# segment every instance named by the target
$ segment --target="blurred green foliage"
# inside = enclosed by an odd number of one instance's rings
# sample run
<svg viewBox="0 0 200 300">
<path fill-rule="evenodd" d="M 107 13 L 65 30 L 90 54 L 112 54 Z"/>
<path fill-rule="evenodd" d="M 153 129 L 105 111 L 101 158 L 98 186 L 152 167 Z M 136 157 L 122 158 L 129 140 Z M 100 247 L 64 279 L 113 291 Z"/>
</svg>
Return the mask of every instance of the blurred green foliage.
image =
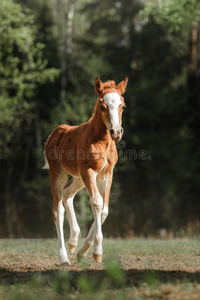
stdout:
<svg viewBox="0 0 200 300">
<path fill-rule="evenodd" d="M 3 225 L 0 230 L 1 237 L 55 236 L 55 231 L 51 216 L 51 195 L 48 174 L 42 170 L 44 142 L 55 127 L 63 123 L 74 125 L 87 121 L 91 115 L 97 96 L 94 90 L 94 82 L 97 75 L 104 81 L 114 79 L 117 83 L 128 75 L 129 79 L 125 100 L 127 108 L 124 113 L 123 124 L 125 131 L 123 148 L 119 148 L 119 161 L 116 167 L 110 200 L 110 214 L 104 226 L 104 234 L 117 236 L 146 235 L 158 234 L 162 228 L 174 232 L 179 231 L 193 219 L 197 225 L 200 212 L 199 198 L 200 166 L 200 130 L 199 111 L 200 107 L 199 34 L 200 5 L 198 0 L 164 1 L 145 1 L 133 0 L 115 1 L 83 0 L 79 1 L 65 0 L 35 0 L 2 0 L 0 15 L 0 160 L 1 170 L 0 193 L 0 218 Z M 83 191 L 75 198 L 75 205 L 83 234 L 85 235 L 91 223 L 92 217 L 88 198 Z"/>
<path fill-rule="evenodd" d="M 199 1 L 195 0 L 182 0 L 178 1 L 168 0 L 155 0 L 153 1 L 148 1 L 145 6 L 144 10 L 141 13 L 141 18 L 146 21 L 148 21 L 149 14 L 153 17 L 156 22 L 167 27 L 170 33 L 174 32 L 178 33 L 187 32 L 190 30 L 192 22 L 196 21 L 199 22 L 200 16 L 200 5 Z"/>
<path fill-rule="evenodd" d="M 34 116 L 34 110 L 36 103 L 35 96 L 35 90 L 38 84 L 48 81 L 53 81 L 60 71 L 53 68 L 47 68 L 47 61 L 43 56 L 44 45 L 36 41 L 36 35 L 37 31 L 33 17 L 28 9 L 22 10 L 20 5 L 9 0 L 5 1 L 1 2 L 2 8 L 0 14 L 0 64 L 0 114 L 0 158 L 5 159 L 14 158 L 16 154 L 12 152 L 11 144 L 20 147 L 21 141 L 21 136 L 23 127 L 30 127 Z"/>
</svg>

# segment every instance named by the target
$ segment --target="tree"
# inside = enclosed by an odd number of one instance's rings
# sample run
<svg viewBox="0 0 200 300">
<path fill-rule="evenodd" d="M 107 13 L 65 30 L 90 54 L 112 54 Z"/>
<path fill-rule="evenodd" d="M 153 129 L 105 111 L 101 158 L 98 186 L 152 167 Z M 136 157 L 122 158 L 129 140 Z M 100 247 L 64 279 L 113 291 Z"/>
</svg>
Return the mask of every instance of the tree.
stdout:
<svg viewBox="0 0 200 300">
<path fill-rule="evenodd" d="M 143 10 L 140 14 L 140 18 L 145 24 L 146 29 L 153 22 L 162 29 L 165 36 L 172 48 L 177 59 L 171 65 L 172 68 L 177 65 L 178 59 L 180 63 L 179 66 L 171 80 L 172 91 L 168 90 L 168 96 L 171 96 L 174 102 L 174 107 L 171 111 L 176 119 L 175 125 L 174 123 L 173 116 L 169 117 L 170 123 L 168 127 L 171 133 L 177 128 L 176 137 L 169 148 L 165 148 L 165 153 L 169 155 L 168 160 L 171 158 L 171 162 L 168 161 L 169 170 L 167 174 L 171 174 L 171 179 L 174 181 L 173 188 L 169 186 L 168 190 L 171 195 L 165 207 L 168 211 L 171 203 L 175 204 L 171 206 L 171 210 L 174 214 L 169 214 L 168 218 L 173 220 L 174 224 L 175 228 L 186 223 L 188 218 L 198 218 L 199 214 L 198 196 L 200 191 L 198 183 L 200 179 L 199 153 L 200 123 L 198 113 L 200 108 L 199 87 L 200 80 L 199 65 L 200 60 L 199 51 L 199 32 L 200 10 L 200 5 L 199 1 L 193 0 L 191 1 L 183 0 L 176 2 L 169 0 L 165 1 L 161 0 L 147 2 Z M 169 68 L 166 74 L 170 77 Z M 164 40 L 160 38 L 159 43 Z M 165 89 L 167 92 L 167 84 Z M 167 60 L 167 57 L 162 60 Z"/>
<path fill-rule="evenodd" d="M 47 68 L 47 62 L 42 55 L 43 44 L 36 42 L 36 29 L 33 17 L 27 9 L 23 10 L 21 6 L 15 3 L 11 0 L 3 0 L 1 4 L 2 8 L 0 14 L 0 109 L 1 113 L 0 120 L 0 138 L 1 144 L 0 153 L 3 169 L 6 174 L 1 179 L 2 184 L 5 188 L 5 193 L 4 195 L 6 203 L 6 223 L 9 236 L 14 236 L 14 227 L 17 223 L 16 230 L 20 231 L 20 220 L 18 216 L 17 197 L 27 175 L 31 149 L 34 141 L 34 137 L 38 135 L 37 120 L 37 96 L 36 92 L 37 86 L 49 80 L 53 80 L 58 74 L 58 70 L 51 68 Z M 15 184 L 15 188 L 11 191 L 11 184 Z"/>
<path fill-rule="evenodd" d="M 140 14 L 141 18 L 147 23 L 149 16 L 153 17 L 156 23 L 166 27 L 169 33 L 183 34 L 185 33 L 187 34 L 190 30 L 192 22 L 199 21 L 200 17 L 200 4 L 198 0 L 181 0 L 175 3 L 173 0 L 154 0 L 146 2 L 143 10 Z"/>
</svg>

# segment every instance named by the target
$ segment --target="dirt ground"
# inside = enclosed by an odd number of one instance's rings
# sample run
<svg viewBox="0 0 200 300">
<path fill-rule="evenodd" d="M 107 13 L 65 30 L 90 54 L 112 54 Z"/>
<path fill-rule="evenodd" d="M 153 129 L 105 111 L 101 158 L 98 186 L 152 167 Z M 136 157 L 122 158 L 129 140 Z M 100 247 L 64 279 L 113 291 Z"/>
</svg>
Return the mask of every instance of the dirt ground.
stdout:
<svg viewBox="0 0 200 300">
<path fill-rule="evenodd" d="M 119 256 L 122 269 L 127 270 L 156 270 L 172 272 L 174 271 L 194 273 L 196 272 L 200 272 L 200 256 L 198 253 L 193 255 L 181 254 L 159 254 L 161 255 L 153 254 L 143 254 L 139 255 L 134 253 L 123 253 Z M 69 255 L 69 259 L 71 263 L 71 266 L 64 266 L 60 265 L 59 261 L 57 256 L 50 256 L 43 254 L 34 254 L 26 253 L 18 254 L 6 251 L 0 251 L 0 267 L 9 271 L 14 272 L 43 272 L 53 270 L 62 270 L 77 271 L 81 271 L 85 268 L 76 260 L 76 254 Z M 85 260 L 85 262 L 89 271 L 102 270 L 106 269 L 104 263 L 100 264 L 95 263 L 90 253 L 88 256 Z M 105 261 L 106 259 L 106 253 L 105 255 Z"/>
</svg>

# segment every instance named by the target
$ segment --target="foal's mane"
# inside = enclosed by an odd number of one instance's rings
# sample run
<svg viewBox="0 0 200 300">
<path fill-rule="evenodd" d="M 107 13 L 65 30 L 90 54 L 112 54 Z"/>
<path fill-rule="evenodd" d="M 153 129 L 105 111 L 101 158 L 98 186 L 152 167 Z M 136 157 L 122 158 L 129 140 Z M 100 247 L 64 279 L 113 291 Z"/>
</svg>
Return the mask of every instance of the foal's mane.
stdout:
<svg viewBox="0 0 200 300">
<path fill-rule="evenodd" d="M 111 80 L 109 80 L 103 84 L 104 86 L 103 90 L 104 88 L 104 90 L 107 89 L 113 89 L 114 88 L 115 89 L 116 88 L 115 83 L 115 81 Z"/>
</svg>

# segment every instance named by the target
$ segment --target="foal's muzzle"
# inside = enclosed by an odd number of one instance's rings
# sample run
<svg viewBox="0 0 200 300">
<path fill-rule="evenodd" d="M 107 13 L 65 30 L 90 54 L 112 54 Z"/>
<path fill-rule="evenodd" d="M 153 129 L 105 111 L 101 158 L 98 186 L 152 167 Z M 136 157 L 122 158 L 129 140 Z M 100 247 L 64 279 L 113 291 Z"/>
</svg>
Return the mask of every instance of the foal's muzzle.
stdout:
<svg viewBox="0 0 200 300">
<path fill-rule="evenodd" d="M 119 126 L 112 127 L 110 131 L 111 136 L 113 140 L 117 142 L 118 141 L 122 138 L 124 131 L 122 127 L 120 126 L 122 125 L 117 125 Z"/>
</svg>

